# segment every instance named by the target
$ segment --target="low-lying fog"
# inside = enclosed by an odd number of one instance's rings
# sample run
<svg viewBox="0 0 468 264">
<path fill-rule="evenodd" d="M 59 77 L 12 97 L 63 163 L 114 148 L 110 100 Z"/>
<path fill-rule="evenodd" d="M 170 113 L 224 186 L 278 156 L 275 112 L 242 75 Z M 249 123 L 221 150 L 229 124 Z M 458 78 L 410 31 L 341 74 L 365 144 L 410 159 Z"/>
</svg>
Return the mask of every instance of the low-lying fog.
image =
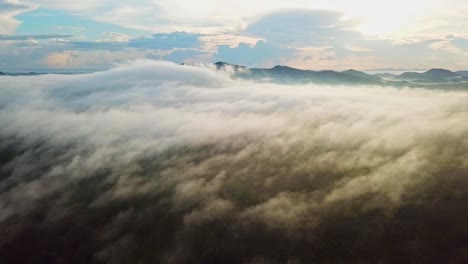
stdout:
<svg viewBox="0 0 468 264">
<path fill-rule="evenodd" d="M 367 86 L 361 87 L 302 85 L 281 85 L 234 80 L 226 73 L 203 67 L 184 66 L 163 62 L 139 61 L 104 72 L 79 75 L 49 75 L 25 77 L 0 77 L 0 262 L 77 263 L 464 263 L 468 258 L 468 92 Z"/>
</svg>

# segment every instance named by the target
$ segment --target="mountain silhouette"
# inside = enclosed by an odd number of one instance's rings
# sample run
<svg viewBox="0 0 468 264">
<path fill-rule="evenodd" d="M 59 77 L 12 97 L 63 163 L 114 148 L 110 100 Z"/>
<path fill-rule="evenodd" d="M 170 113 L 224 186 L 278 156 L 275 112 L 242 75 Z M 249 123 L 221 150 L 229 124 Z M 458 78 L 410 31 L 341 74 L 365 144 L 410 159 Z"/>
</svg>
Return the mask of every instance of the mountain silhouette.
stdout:
<svg viewBox="0 0 468 264">
<path fill-rule="evenodd" d="M 406 72 L 400 75 L 388 73 L 382 73 L 373 75 L 352 69 L 343 71 L 324 70 L 320 71 L 304 70 L 282 65 L 278 65 L 271 68 L 249 68 L 245 66 L 232 64 L 222 61 L 215 63 L 216 69 L 221 70 L 229 68 L 234 70 L 233 78 L 270 82 L 282 84 L 305 84 L 309 83 L 333 85 L 372 85 L 402 87 L 423 87 L 431 89 L 468 89 L 468 78 L 462 75 L 468 75 L 468 71 L 453 72 L 445 69 L 435 68 L 422 73 L 416 72 Z"/>
<path fill-rule="evenodd" d="M 367 74 L 363 72 L 352 69 L 345 71 L 342 72 L 344 73 L 358 77 L 360 77 L 364 78 L 378 82 L 381 82 L 382 80 L 382 78 L 374 75 Z"/>
<path fill-rule="evenodd" d="M 223 69 L 227 67 L 230 67 L 236 71 L 235 77 L 254 80 L 267 80 L 279 83 L 308 83 L 331 84 L 380 84 L 384 82 L 381 78 L 358 71 L 354 70 L 350 70 L 342 72 L 327 70 L 321 71 L 303 70 L 286 66 L 278 65 L 272 68 L 248 68 L 244 66 L 231 64 L 224 62 L 217 62 L 215 65 L 217 69 Z"/>
<path fill-rule="evenodd" d="M 390 78 L 390 79 L 395 77 L 399 75 L 396 74 L 388 73 L 377 73 L 379 74 L 375 74 L 373 75 L 381 78 Z"/>
<path fill-rule="evenodd" d="M 462 77 L 467 77 L 468 79 L 468 71 L 456 71 L 458 72 L 454 72 L 457 73 L 459 75 L 464 76 Z"/>
<path fill-rule="evenodd" d="M 395 79 L 407 80 L 420 81 L 448 81 L 463 80 L 467 78 L 455 72 L 450 71 L 445 69 L 440 69 L 434 68 L 422 73 L 412 72 L 406 72 L 400 75 L 395 77 Z"/>
</svg>

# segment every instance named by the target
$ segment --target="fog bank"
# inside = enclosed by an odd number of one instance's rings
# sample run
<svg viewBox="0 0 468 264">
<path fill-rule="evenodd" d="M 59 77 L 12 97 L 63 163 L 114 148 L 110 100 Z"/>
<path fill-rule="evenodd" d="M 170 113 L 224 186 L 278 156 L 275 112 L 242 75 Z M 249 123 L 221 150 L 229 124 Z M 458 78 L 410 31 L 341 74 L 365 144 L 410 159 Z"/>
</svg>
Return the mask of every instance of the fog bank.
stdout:
<svg viewBox="0 0 468 264">
<path fill-rule="evenodd" d="M 230 79 L 229 74 L 202 67 L 183 66 L 165 62 L 138 61 L 104 72 L 72 76 L 52 75 L 25 77 L 0 77 L 0 261 L 7 263 L 11 261 L 57 263 L 400 263 L 463 263 L 468 260 L 468 214 L 464 213 L 468 205 L 468 92 L 384 87 L 363 87 L 268 84 Z"/>
</svg>

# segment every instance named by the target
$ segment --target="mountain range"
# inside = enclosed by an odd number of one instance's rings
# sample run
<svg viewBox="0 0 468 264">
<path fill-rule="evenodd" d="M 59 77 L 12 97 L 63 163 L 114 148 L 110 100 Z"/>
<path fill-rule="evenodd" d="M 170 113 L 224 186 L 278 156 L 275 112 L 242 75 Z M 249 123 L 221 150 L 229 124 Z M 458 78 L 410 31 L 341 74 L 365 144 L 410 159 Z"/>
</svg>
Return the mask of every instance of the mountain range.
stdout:
<svg viewBox="0 0 468 264">
<path fill-rule="evenodd" d="M 357 84 L 381 84 L 384 82 L 381 78 L 362 72 L 351 70 L 340 72 L 329 70 L 319 71 L 303 70 L 285 66 L 281 66 L 279 65 L 272 68 L 248 68 L 244 66 L 231 64 L 224 62 L 215 63 L 217 69 L 224 69 L 229 67 L 235 71 L 234 77 L 246 79 L 261 80 L 266 80 L 281 83 L 309 83 L 332 84 L 344 84 L 348 83 Z"/>
<path fill-rule="evenodd" d="M 233 73 L 233 77 L 238 78 L 259 81 L 265 81 L 277 83 L 301 84 L 310 83 L 334 85 L 370 85 L 393 86 L 401 87 L 404 86 L 415 87 L 436 88 L 441 85 L 445 88 L 468 89 L 468 71 L 457 71 L 455 72 L 444 69 L 437 68 L 431 69 L 425 72 L 405 72 L 399 75 L 390 73 L 369 74 L 364 72 L 351 69 L 344 71 L 324 70 L 320 71 L 304 70 L 286 66 L 278 65 L 272 68 L 250 68 L 243 66 L 220 61 L 213 64 L 219 70 L 225 70 L 230 69 Z M 30 76 L 48 74 L 43 72 L 10 73 L 0 71 L 0 76 Z M 54 73 L 57 74 L 77 74 L 75 73 Z"/>
<path fill-rule="evenodd" d="M 279 65 L 272 68 L 249 68 L 244 66 L 231 64 L 226 62 L 216 62 L 215 65 L 218 70 L 230 68 L 234 70 L 234 77 L 253 80 L 263 81 L 269 81 L 279 83 L 306 83 L 329 84 L 343 85 L 348 84 L 364 85 L 405 86 L 419 86 L 432 88 L 436 84 L 444 84 L 444 87 L 453 88 L 468 88 L 468 71 L 453 72 L 445 69 L 431 69 L 425 72 L 420 73 L 416 72 L 405 72 L 399 75 L 388 73 L 380 73 L 374 75 L 352 69 L 344 71 L 325 70 L 321 71 L 303 70 Z"/>
<path fill-rule="evenodd" d="M 468 81 L 468 78 L 462 75 L 463 72 L 458 73 L 454 72 L 444 69 L 431 69 L 423 73 L 411 72 L 406 72 L 398 76 L 394 77 L 394 79 L 409 80 L 420 82 L 433 81 L 440 82 L 442 81 L 447 82 L 451 82 Z"/>
<path fill-rule="evenodd" d="M 468 71 L 457 71 L 456 73 L 462 76 L 467 77 L 468 77 Z"/>
<path fill-rule="evenodd" d="M 44 75 L 49 73 L 28 72 L 21 73 L 17 73 L 1 72 L 0 70 L 0 76 L 29 76 Z"/>
</svg>

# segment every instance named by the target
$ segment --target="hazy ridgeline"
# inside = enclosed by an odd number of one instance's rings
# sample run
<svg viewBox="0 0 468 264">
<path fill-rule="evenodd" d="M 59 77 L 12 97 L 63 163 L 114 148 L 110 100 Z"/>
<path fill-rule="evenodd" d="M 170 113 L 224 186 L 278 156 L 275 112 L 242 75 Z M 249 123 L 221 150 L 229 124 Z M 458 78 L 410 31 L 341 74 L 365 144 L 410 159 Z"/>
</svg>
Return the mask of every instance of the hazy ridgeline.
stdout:
<svg viewBox="0 0 468 264">
<path fill-rule="evenodd" d="M 234 80 L 228 74 L 209 69 L 160 62 L 140 61 L 105 72 L 72 76 L 50 75 L 27 77 L 0 77 L 0 263 L 466 263 L 468 258 L 468 92 L 398 88 L 301 85 L 280 85 Z"/>
</svg>

